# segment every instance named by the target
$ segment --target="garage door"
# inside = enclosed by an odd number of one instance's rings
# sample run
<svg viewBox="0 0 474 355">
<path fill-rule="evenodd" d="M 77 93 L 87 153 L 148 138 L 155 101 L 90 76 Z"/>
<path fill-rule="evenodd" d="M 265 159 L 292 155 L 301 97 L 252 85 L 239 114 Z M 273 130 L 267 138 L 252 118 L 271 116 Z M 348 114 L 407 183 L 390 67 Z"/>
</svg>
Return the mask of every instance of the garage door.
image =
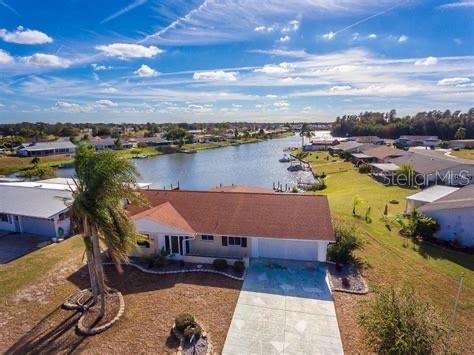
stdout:
<svg viewBox="0 0 474 355">
<path fill-rule="evenodd" d="M 258 243 L 259 257 L 268 258 L 299 260 L 317 260 L 317 241 L 307 241 L 285 240 L 266 238 L 259 238 Z"/>
</svg>

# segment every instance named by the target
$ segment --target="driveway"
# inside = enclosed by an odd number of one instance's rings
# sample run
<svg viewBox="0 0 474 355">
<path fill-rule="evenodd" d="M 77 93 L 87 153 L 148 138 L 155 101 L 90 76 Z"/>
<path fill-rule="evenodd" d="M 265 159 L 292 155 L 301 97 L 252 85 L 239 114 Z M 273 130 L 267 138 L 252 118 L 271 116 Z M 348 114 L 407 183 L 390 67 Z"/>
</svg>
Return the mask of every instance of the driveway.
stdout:
<svg viewBox="0 0 474 355">
<path fill-rule="evenodd" d="M 41 247 L 50 243 L 50 238 L 48 237 L 40 236 L 28 234 L 16 233 L 4 232 L 0 231 L 0 264 L 4 264 L 9 262 Z"/>
<path fill-rule="evenodd" d="M 343 350 L 332 297 L 325 278 L 327 269 L 321 264 L 279 260 L 258 259 L 252 261 L 242 288 L 224 346 L 223 354 L 343 354 Z"/>
</svg>

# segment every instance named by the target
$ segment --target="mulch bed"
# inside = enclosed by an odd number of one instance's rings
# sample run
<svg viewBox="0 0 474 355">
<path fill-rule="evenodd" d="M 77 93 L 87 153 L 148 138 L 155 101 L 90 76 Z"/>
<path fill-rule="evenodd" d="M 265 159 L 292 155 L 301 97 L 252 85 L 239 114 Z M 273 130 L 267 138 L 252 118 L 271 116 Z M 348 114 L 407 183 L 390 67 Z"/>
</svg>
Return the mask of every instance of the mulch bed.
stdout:
<svg viewBox="0 0 474 355">
<path fill-rule="evenodd" d="M 133 257 L 129 259 L 133 263 L 143 267 L 143 268 L 155 271 L 159 271 L 163 272 L 168 271 L 194 270 L 212 270 L 217 271 L 211 264 L 203 263 L 199 263 L 183 262 L 176 260 L 169 260 L 167 265 L 158 267 L 156 266 L 151 267 L 144 258 Z M 233 276 L 238 277 L 242 277 L 243 273 L 235 271 L 231 264 L 226 269 L 222 271 Z"/>
<path fill-rule="evenodd" d="M 342 265 L 340 270 L 332 263 L 328 263 L 329 277 L 332 291 L 336 291 L 359 294 L 364 294 L 368 293 L 368 287 L 363 277 L 355 265 L 353 264 Z M 344 282 L 345 279 L 347 283 Z"/>
</svg>

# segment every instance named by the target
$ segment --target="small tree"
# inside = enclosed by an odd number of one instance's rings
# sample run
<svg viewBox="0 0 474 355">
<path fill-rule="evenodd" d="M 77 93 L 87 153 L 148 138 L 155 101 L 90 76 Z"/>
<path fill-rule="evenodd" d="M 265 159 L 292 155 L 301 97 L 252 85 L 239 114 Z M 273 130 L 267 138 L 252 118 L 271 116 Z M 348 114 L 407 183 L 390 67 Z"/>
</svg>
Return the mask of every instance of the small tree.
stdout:
<svg viewBox="0 0 474 355">
<path fill-rule="evenodd" d="M 458 140 L 462 140 L 466 138 L 466 129 L 462 127 L 461 127 L 459 128 L 458 128 L 455 134 L 454 138 Z"/>
<path fill-rule="evenodd" d="M 428 354 L 445 351 L 447 329 L 433 307 L 428 303 L 421 301 L 412 289 L 405 288 L 397 292 L 393 288 L 381 290 L 376 296 L 366 313 L 361 315 L 359 322 L 365 329 L 367 342 L 378 354 Z"/>
<path fill-rule="evenodd" d="M 31 161 L 31 162 L 35 167 L 39 165 L 38 164 L 40 163 L 40 158 L 38 157 L 34 157 Z"/>
<path fill-rule="evenodd" d="M 371 168 L 369 164 L 365 163 L 361 164 L 358 168 L 359 173 L 367 174 L 368 173 L 371 171 Z"/>
<path fill-rule="evenodd" d="M 407 230 L 410 236 L 414 238 L 415 237 L 431 238 L 435 232 L 439 230 L 439 225 L 437 221 L 430 217 L 418 212 L 417 210 L 413 210 L 410 214 L 408 218 L 409 222 L 406 227 Z"/>
<path fill-rule="evenodd" d="M 363 247 L 362 241 L 357 237 L 356 232 L 353 226 L 349 227 L 350 226 L 340 225 L 335 227 L 335 236 L 336 242 L 328 246 L 327 253 L 328 259 L 334 262 L 339 263 L 347 263 L 354 259 L 353 252 Z"/>
</svg>

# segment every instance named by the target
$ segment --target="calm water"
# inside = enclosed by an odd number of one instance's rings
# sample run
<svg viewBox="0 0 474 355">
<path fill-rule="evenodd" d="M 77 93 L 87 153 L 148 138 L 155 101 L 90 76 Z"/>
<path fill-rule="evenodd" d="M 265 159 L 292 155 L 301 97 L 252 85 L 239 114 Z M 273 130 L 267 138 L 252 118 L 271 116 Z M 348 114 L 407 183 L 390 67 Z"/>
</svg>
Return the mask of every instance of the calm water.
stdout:
<svg viewBox="0 0 474 355">
<path fill-rule="evenodd" d="M 204 190 L 221 185 L 247 185 L 271 188 L 273 183 L 280 182 L 284 185 L 295 186 L 297 182 L 297 174 L 287 171 L 288 164 L 281 163 L 277 160 L 283 156 L 283 149 L 292 146 L 301 146 L 301 139 L 298 135 L 289 138 L 268 140 L 264 142 L 201 151 L 195 154 L 172 154 L 148 158 L 134 161 L 140 173 L 139 181 L 152 183 L 155 188 L 169 188 L 171 184 L 176 185 L 179 181 L 181 189 L 195 189 Z M 73 172 L 69 169 L 58 170 L 58 176 L 70 176 Z"/>
</svg>

